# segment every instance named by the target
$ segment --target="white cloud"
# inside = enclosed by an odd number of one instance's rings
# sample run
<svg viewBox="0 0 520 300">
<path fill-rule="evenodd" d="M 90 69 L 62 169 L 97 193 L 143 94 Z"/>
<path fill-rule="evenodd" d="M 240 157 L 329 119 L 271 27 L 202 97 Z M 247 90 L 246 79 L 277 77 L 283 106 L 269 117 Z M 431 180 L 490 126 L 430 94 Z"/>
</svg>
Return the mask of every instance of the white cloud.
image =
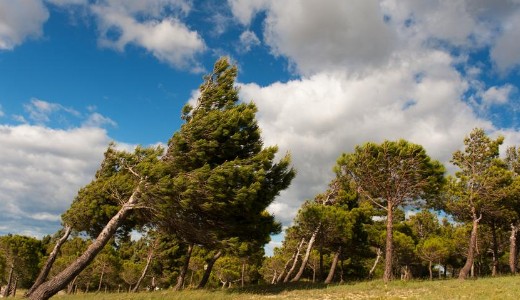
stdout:
<svg viewBox="0 0 520 300">
<path fill-rule="evenodd" d="M 111 127 L 116 127 L 117 123 L 111 119 L 100 114 L 96 112 L 92 112 L 84 122 L 82 125 L 85 127 L 102 127 L 106 125 L 113 126 Z"/>
<path fill-rule="evenodd" d="M 28 38 L 37 38 L 43 35 L 43 25 L 49 17 L 49 13 L 43 4 L 41 0 L 26 0 L 24 1 L 0 1 L 0 50 L 11 50 L 22 43 Z"/>
<path fill-rule="evenodd" d="M 247 52 L 251 50 L 252 47 L 260 45 L 260 41 L 254 32 L 249 30 L 245 30 L 240 36 L 239 38 L 242 48 L 238 50 L 240 51 Z"/>
<path fill-rule="evenodd" d="M 502 34 L 498 38 L 494 46 L 491 51 L 491 56 L 500 71 L 505 72 L 512 69 L 516 66 L 520 65 L 520 25 L 520 7 L 516 13 L 506 20 L 504 26 Z"/>
<path fill-rule="evenodd" d="M 241 24 L 245 25 L 249 25 L 255 15 L 260 11 L 267 9 L 269 5 L 270 0 L 246 0 L 248 1 L 240 0 L 228 0 L 228 3 L 231 9 L 233 14 Z"/>
<path fill-rule="evenodd" d="M 260 87 L 254 83 L 241 85 L 241 99 L 253 99 L 259 109 L 258 118 L 266 145 L 278 144 L 281 153 L 291 152 L 298 175 L 289 189 L 283 193 L 270 208 L 285 224 L 289 223 L 304 200 L 311 199 L 318 193 L 323 192 L 333 175 L 332 168 L 341 153 L 353 151 L 355 145 L 370 141 L 381 142 L 386 139 L 393 140 L 402 138 L 424 146 L 432 157 L 446 163 L 450 160 L 452 153 L 462 145 L 463 138 L 474 126 L 494 130 L 490 122 L 477 118 L 470 106 L 462 100 L 468 84 L 452 66 L 452 58 L 442 51 L 430 50 L 423 53 L 410 53 L 396 57 L 385 66 L 361 76 L 350 75 L 346 72 L 323 72 L 297 80 Z M 417 74 L 421 74 L 421 79 L 417 80 Z"/>
<path fill-rule="evenodd" d="M 88 0 L 45 0 L 48 2 L 54 5 L 64 7 L 64 6 L 79 5 L 86 5 L 88 4 Z"/>
<path fill-rule="evenodd" d="M 511 95 L 516 89 L 513 85 L 509 84 L 507 84 L 499 87 L 495 86 L 491 87 L 484 92 L 482 96 L 483 101 L 485 105 L 490 106 L 488 105 L 498 104 L 496 105 L 502 104 L 506 104 L 509 100 Z"/>
<path fill-rule="evenodd" d="M 0 125 L 0 171 L 0 191 L 2 195 L 2 213 L 0 217 L 0 228 L 8 228 L 1 230 L 0 235 L 10 231 L 23 232 L 36 236 L 50 233 L 58 229 L 59 223 L 59 217 L 69 206 L 79 189 L 91 180 L 102 159 L 105 150 L 110 140 L 105 130 L 93 127 L 64 130 L 52 129 L 40 126 L 24 125 L 15 126 L 5 125 Z"/>
<path fill-rule="evenodd" d="M 127 45 L 132 45 L 143 47 L 158 59 L 176 67 L 182 68 L 201 69 L 195 60 L 195 55 L 205 50 L 205 45 L 200 35 L 195 31 L 191 30 L 176 17 L 172 14 L 172 10 L 186 14 L 189 10 L 189 5 L 183 1 L 103 1 L 91 6 L 92 11 L 98 18 L 98 27 L 100 34 L 99 42 L 101 46 L 108 47 L 123 51 Z"/>
<path fill-rule="evenodd" d="M 64 107 L 61 104 L 49 102 L 36 98 L 32 98 L 29 103 L 24 105 L 24 109 L 29 113 L 29 119 L 30 119 L 38 124 L 43 124 L 49 122 L 51 115 L 63 111 L 71 115 L 78 117 L 81 115 L 79 112 L 71 108 Z"/>
<path fill-rule="evenodd" d="M 386 61 L 396 46 L 393 30 L 385 23 L 377 1 L 371 0 L 337 1 L 333 0 L 315 1 L 294 0 L 289 3 L 285 1 L 271 1 L 265 22 L 265 30 L 264 34 L 265 42 L 270 45 L 274 54 L 286 56 L 295 64 L 295 68 L 299 73 L 309 75 L 324 70 L 341 70 L 358 71 L 367 67 Z"/>
<path fill-rule="evenodd" d="M 0 103 L 0 117 L 3 117 L 5 114 L 2 108 L 2 106 Z"/>
</svg>

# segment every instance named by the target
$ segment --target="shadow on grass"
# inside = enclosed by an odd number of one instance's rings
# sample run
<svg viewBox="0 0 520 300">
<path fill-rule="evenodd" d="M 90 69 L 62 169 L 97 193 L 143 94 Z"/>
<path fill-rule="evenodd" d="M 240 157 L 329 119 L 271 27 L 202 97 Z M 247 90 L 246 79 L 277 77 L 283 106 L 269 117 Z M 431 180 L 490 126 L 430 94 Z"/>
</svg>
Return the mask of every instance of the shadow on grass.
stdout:
<svg viewBox="0 0 520 300">
<path fill-rule="evenodd" d="M 231 288 L 227 290 L 227 293 L 240 294 L 249 294 L 270 295 L 279 294 L 283 292 L 289 291 L 300 290 L 310 290 L 323 289 L 327 288 L 327 284 L 322 283 L 302 282 L 294 282 L 296 283 L 289 282 L 291 283 L 269 284 L 259 285 L 255 285 L 243 287 Z"/>
</svg>

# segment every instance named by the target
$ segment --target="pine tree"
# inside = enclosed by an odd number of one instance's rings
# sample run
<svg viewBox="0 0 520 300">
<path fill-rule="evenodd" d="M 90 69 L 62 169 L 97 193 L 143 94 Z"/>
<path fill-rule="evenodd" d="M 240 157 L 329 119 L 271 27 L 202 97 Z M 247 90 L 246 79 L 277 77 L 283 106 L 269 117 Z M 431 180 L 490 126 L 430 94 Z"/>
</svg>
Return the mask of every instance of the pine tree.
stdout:
<svg viewBox="0 0 520 300">
<path fill-rule="evenodd" d="M 265 211 L 282 189 L 287 188 L 296 172 L 290 167 L 290 158 L 288 154 L 275 163 L 276 147 L 264 147 L 255 115 L 257 111 L 255 103 L 240 103 L 237 90 L 234 84 L 237 73 L 237 67 L 230 65 L 227 58 L 221 58 L 216 62 L 212 73 L 206 76 L 200 88 L 200 95 L 195 106 L 186 105 L 183 109 L 182 118 L 185 122 L 169 141 L 167 152 L 163 159 L 171 179 L 163 185 L 162 194 L 153 205 L 155 209 L 155 221 L 163 231 L 174 233 L 188 244 L 197 244 L 215 248 L 219 241 L 235 237 L 245 241 L 257 241 L 264 244 L 268 242 L 270 234 L 278 232 L 281 226 Z"/>
</svg>

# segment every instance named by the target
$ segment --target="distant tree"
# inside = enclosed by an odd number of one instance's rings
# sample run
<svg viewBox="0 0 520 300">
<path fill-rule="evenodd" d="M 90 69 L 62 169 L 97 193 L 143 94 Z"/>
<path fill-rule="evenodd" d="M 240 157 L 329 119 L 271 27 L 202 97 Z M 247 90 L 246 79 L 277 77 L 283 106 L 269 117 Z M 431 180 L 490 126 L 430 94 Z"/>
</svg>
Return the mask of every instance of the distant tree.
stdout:
<svg viewBox="0 0 520 300">
<path fill-rule="evenodd" d="M 460 169 L 454 177 L 450 177 L 447 192 L 447 208 L 458 220 L 471 222 L 472 228 L 468 248 L 466 263 L 459 273 L 459 279 L 466 279 L 473 265 L 475 253 L 479 223 L 484 218 L 490 218 L 500 210 L 506 195 L 506 189 L 510 183 L 511 177 L 499 159 L 499 147 L 503 141 L 503 137 L 499 137 L 495 140 L 490 139 L 483 130 L 476 128 L 464 139 L 465 149 L 457 151 L 453 154 L 452 163 Z"/>
<path fill-rule="evenodd" d="M 423 147 L 403 140 L 394 142 L 386 141 L 381 144 L 370 143 L 356 147 L 354 153 L 342 155 L 338 160 L 337 173 L 350 179 L 355 185 L 360 195 L 370 200 L 378 207 L 386 211 L 386 235 L 385 270 L 383 278 L 385 282 L 392 280 L 393 234 L 393 213 L 395 208 L 406 205 L 417 206 L 419 202 L 433 196 L 439 192 L 444 178 L 444 167 L 438 162 L 431 159 L 426 153 Z"/>
<path fill-rule="evenodd" d="M 430 280 L 434 279 L 433 278 L 432 266 L 434 262 L 435 263 L 441 264 L 447 259 L 451 251 L 450 247 L 451 245 L 450 241 L 438 236 L 433 235 L 425 239 L 421 240 L 417 247 L 417 252 L 420 257 L 428 262 L 428 267 Z"/>
<path fill-rule="evenodd" d="M 5 274 L 1 275 L 7 275 L 6 286 L 3 291 L 2 297 L 7 297 L 11 295 L 15 295 L 17 287 L 21 287 L 25 288 L 29 287 L 30 283 L 36 278 L 39 264 L 44 252 L 41 241 L 34 238 L 20 235 L 8 235 L 0 237 L 0 256 L 5 260 L 0 264 L 4 265 Z"/>
</svg>

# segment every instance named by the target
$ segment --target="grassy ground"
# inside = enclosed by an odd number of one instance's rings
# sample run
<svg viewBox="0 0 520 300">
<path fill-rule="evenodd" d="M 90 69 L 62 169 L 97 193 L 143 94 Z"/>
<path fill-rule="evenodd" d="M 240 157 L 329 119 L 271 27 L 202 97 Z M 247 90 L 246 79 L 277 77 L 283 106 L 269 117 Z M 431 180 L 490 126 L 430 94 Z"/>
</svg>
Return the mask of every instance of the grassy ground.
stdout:
<svg viewBox="0 0 520 300">
<path fill-rule="evenodd" d="M 483 278 L 476 280 L 459 281 L 455 279 L 451 280 L 429 281 L 394 281 L 386 285 L 380 280 L 339 285 L 308 284 L 304 283 L 272 286 L 259 286 L 221 290 L 189 290 L 180 292 L 168 291 L 158 291 L 150 293 L 145 292 L 134 294 L 123 293 L 117 294 L 110 294 L 101 293 L 97 294 L 59 295 L 52 298 L 58 300 L 148 300 L 171 299 L 205 299 L 212 300 L 229 299 L 233 300 L 250 299 L 422 299 L 472 299 L 520 299 L 520 277 L 500 277 L 498 278 Z"/>
</svg>

